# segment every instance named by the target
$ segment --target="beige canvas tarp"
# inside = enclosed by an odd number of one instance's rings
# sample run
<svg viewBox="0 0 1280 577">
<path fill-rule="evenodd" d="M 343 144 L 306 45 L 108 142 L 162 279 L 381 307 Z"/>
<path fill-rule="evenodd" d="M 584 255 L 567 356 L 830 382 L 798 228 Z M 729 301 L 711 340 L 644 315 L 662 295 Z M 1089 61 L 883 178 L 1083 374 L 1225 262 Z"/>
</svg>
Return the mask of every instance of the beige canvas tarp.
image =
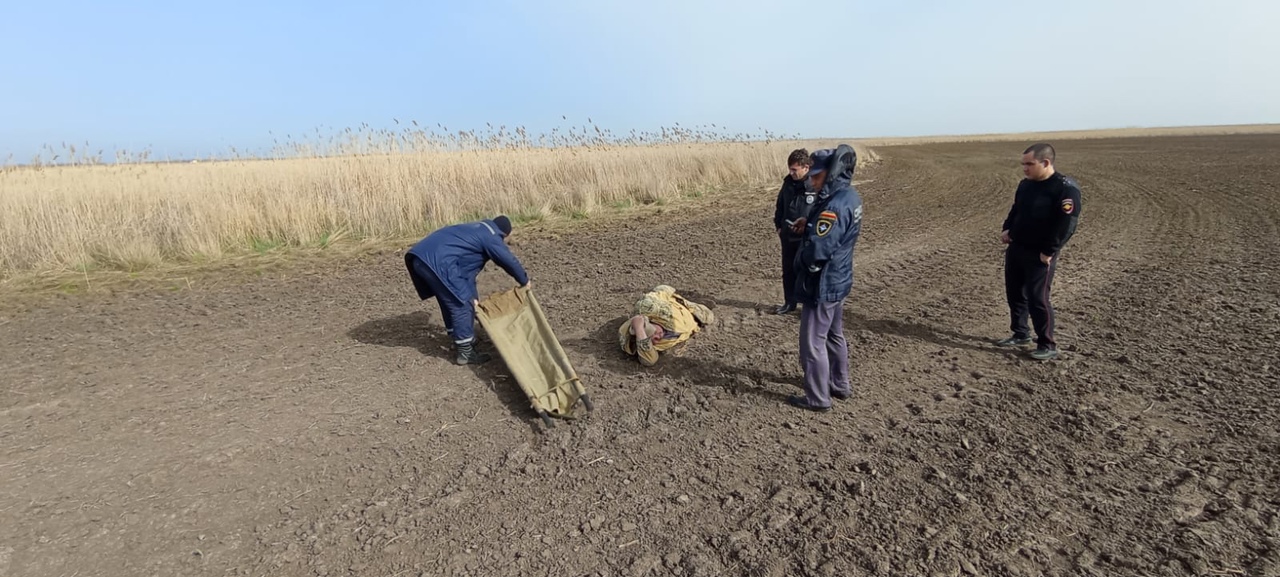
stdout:
<svg viewBox="0 0 1280 577">
<path fill-rule="evenodd" d="M 476 315 L 515 379 L 547 426 L 554 426 L 548 417 L 577 418 L 579 403 L 588 411 L 592 410 L 591 401 L 532 292 L 529 288 L 517 287 L 506 291 L 494 294 L 479 302 Z"/>
</svg>

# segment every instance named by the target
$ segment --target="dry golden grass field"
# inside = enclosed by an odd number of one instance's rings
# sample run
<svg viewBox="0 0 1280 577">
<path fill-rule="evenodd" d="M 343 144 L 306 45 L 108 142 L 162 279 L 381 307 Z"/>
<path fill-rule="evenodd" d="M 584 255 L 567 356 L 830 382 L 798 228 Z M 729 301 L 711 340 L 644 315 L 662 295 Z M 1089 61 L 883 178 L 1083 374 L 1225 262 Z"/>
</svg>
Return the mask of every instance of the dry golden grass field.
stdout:
<svg viewBox="0 0 1280 577">
<path fill-rule="evenodd" d="M 365 242 L 422 235 L 442 224 L 505 213 L 521 224 L 556 216 L 581 219 L 598 212 L 638 205 L 656 205 L 717 190 L 749 188 L 774 183 L 794 143 L 766 139 L 747 143 L 675 129 L 645 139 L 561 138 L 554 147 L 534 147 L 527 140 L 442 137 L 378 133 L 325 148 L 295 145 L 291 156 L 180 163 L 139 161 L 105 164 L 95 161 L 65 165 L 10 166 L 0 173 L 0 278 L 44 273 L 108 271 L 138 272 L 166 264 L 208 263 L 226 257 L 290 247 L 326 247 L 352 239 Z"/>
</svg>

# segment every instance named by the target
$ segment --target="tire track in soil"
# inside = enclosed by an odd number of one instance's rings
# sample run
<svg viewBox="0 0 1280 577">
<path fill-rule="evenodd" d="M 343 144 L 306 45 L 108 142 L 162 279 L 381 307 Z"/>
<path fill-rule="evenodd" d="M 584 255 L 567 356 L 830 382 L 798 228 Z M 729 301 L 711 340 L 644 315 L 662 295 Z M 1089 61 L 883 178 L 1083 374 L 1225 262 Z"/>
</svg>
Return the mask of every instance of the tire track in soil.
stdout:
<svg viewBox="0 0 1280 577">
<path fill-rule="evenodd" d="M 824 416 L 795 412 L 781 403 L 799 379 L 794 318 L 765 314 L 779 298 L 776 237 L 769 233 L 772 190 L 709 200 L 693 212 L 587 224 L 577 234 L 515 240 L 548 314 L 597 403 L 593 419 L 542 433 L 502 368 L 450 366 L 438 312 L 411 299 L 398 254 L 382 254 L 301 274 L 171 294 L 75 300 L 29 311 L 4 323 L 0 433 L 0 557 L 15 574 L 104 573 L 332 575 L 575 574 L 773 575 L 804 574 L 1198 575 L 1229 568 L 1251 576 L 1276 574 L 1278 550 L 1275 379 L 1264 355 L 1277 341 L 1276 268 L 1264 257 L 1276 248 L 1278 136 L 1101 140 L 1061 145 L 1064 170 L 1082 178 L 1086 219 L 1065 255 L 1055 295 L 1066 354 L 1060 362 L 1039 365 L 985 344 L 1007 331 L 997 231 L 1016 183 L 1016 146 L 982 143 L 886 148 L 881 165 L 859 172 L 868 213 L 846 323 L 858 396 Z M 639 291 L 664 282 L 716 307 L 718 325 L 651 371 L 618 355 L 613 332 Z M 510 282 L 491 270 L 482 277 L 483 291 L 500 290 Z"/>
</svg>

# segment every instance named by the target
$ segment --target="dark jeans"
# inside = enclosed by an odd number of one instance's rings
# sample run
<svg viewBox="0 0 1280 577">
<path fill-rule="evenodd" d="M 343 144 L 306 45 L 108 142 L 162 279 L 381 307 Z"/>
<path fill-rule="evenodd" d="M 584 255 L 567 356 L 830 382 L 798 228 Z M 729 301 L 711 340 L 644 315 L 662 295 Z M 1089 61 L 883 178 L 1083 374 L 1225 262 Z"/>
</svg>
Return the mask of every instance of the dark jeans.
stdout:
<svg viewBox="0 0 1280 577">
<path fill-rule="evenodd" d="M 784 303 L 790 305 L 796 304 L 796 285 L 797 279 L 795 271 L 795 260 L 798 250 L 801 245 L 800 239 L 792 236 L 785 228 L 779 235 L 781 247 L 782 271 L 782 279 L 784 291 Z"/>
<path fill-rule="evenodd" d="M 1040 259 L 1040 252 L 1036 249 L 1013 244 L 1006 249 L 1005 264 L 1005 278 L 1007 299 L 1011 315 L 1011 329 L 1015 337 L 1024 338 L 1031 336 L 1027 321 L 1029 315 L 1038 338 L 1036 342 L 1039 347 L 1053 349 L 1057 346 L 1054 337 L 1054 312 L 1050 302 L 1051 285 L 1058 260 L 1057 256 L 1046 266 Z"/>
</svg>

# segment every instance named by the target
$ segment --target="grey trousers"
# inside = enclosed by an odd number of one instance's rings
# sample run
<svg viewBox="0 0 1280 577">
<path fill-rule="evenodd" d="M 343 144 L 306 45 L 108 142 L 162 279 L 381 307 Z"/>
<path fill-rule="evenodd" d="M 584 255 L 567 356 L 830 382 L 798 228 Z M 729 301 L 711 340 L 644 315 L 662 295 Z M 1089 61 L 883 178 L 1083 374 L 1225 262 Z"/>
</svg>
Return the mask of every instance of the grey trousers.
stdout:
<svg viewBox="0 0 1280 577">
<path fill-rule="evenodd" d="M 805 305 L 801 310 L 799 352 L 804 375 L 804 387 L 808 403 L 814 406 L 827 407 L 832 405 L 831 392 L 846 395 L 851 392 L 849 379 L 848 346 L 843 331 L 843 301 L 835 302 L 819 302 L 814 306 Z"/>
</svg>

